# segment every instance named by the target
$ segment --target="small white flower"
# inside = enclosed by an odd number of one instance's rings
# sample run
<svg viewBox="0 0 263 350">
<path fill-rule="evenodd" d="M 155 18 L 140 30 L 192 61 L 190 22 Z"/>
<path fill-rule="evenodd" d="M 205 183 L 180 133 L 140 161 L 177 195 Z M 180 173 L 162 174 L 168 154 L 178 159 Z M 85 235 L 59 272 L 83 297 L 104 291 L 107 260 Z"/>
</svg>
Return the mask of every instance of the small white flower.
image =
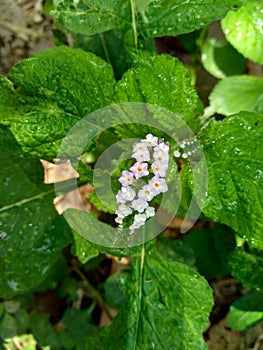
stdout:
<svg viewBox="0 0 263 350">
<path fill-rule="evenodd" d="M 166 176 L 166 172 L 168 167 L 168 164 L 166 162 L 156 161 L 151 165 L 151 167 L 153 171 L 154 175 L 161 177 L 165 177 Z"/>
<path fill-rule="evenodd" d="M 149 185 L 155 194 L 156 195 L 160 193 L 163 193 L 168 191 L 168 188 L 165 179 L 155 176 L 150 180 Z"/>
<path fill-rule="evenodd" d="M 119 181 L 122 185 L 123 186 L 127 186 L 133 183 L 133 173 L 124 170 L 123 172 L 122 170 L 122 176 L 118 179 Z"/>
<path fill-rule="evenodd" d="M 153 134 L 148 134 L 147 136 L 146 134 L 146 139 L 141 140 L 141 142 L 146 144 L 148 147 L 155 146 L 158 144 L 158 137 L 151 135 Z"/>
<path fill-rule="evenodd" d="M 153 159 L 154 157 L 155 161 L 158 161 L 167 164 L 168 164 L 169 158 L 169 145 L 168 145 L 164 143 L 160 143 L 158 146 L 154 147 Z"/>
<path fill-rule="evenodd" d="M 133 153 L 132 156 L 132 157 L 136 159 L 137 162 L 142 162 L 146 161 L 146 162 L 150 160 L 150 154 L 148 149 L 147 148 L 143 150 L 139 150 Z"/>
<path fill-rule="evenodd" d="M 122 194 L 123 195 L 122 191 L 120 190 L 119 190 L 116 196 L 116 199 L 117 203 L 126 203 L 126 200 L 123 198 Z"/>
<path fill-rule="evenodd" d="M 138 198 L 142 199 L 146 201 L 151 201 L 155 194 L 154 193 L 149 185 L 144 185 L 141 190 L 139 190 L 138 194 Z"/>
<path fill-rule="evenodd" d="M 131 234 L 132 233 L 135 231 L 136 227 L 133 223 L 132 225 L 129 226 L 129 229 L 131 230 Z"/>
<path fill-rule="evenodd" d="M 123 222 L 123 217 L 119 216 L 118 215 L 115 219 L 115 222 L 121 225 Z"/>
<path fill-rule="evenodd" d="M 138 228 L 144 224 L 147 218 L 145 214 L 136 214 L 134 217 L 134 223 L 133 223 L 136 228 Z"/>
<path fill-rule="evenodd" d="M 155 161 L 157 161 L 161 162 L 165 164 L 168 164 L 169 159 L 169 155 L 161 151 L 156 151 L 155 153 L 154 151 L 153 157 Z"/>
<path fill-rule="evenodd" d="M 116 213 L 119 217 L 123 217 L 121 216 L 125 217 L 131 214 L 132 214 L 132 209 L 126 205 L 125 204 L 121 204 L 115 212 L 115 215 Z"/>
<path fill-rule="evenodd" d="M 148 207 L 148 202 L 143 199 L 139 198 L 140 199 L 133 200 L 131 204 L 131 207 L 135 210 L 136 210 L 141 213 Z"/>
<path fill-rule="evenodd" d="M 134 175 L 136 179 L 140 178 L 149 174 L 148 168 L 148 164 L 147 163 L 143 163 L 137 162 L 130 168 L 130 170 Z"/>
<path fill-rule="evenodd" d="M 146 207 L 145 214 L 147 218 L 152 217 L 155 215 L 155 208 L 154 208 L 150 206 L 147 208 Z"/>
<path fill-rule="evenodd" d="M 135 192 L 130 186 L 125 186 L 127 187 L 122 187 L 120 191 L 119 189 L 117 196 L 116 194 L 116 199 L 118 203 L 125 203 L 127 201 L 132 201 L 135 197 L 136 193 Z"/>
<path fill-rule="evenodd" d="M 162 142 L 160 143 L 155 147 L 154 148 L 154 152 L 161 152 L 168 155 L 169 151 L 169 145 L 166 143 Z"/>
<path fill-rule="evenodd" d="M 139 142 L 135 144 L 133 148 L 133 153 L 139 151 L 149 150 L 147 148 L 147 145 L 146 144 L 142 142 Z"/>
<path fill-rule="evenodd" d="M 137 229 L 141 227 L 143 225 L 144 225 L 147 218 L 145 214 L 136 214 L 134 217 L 134 223 L 128 228 L 131 230 L 131 234 L 132 233 Z"/>
</svg>

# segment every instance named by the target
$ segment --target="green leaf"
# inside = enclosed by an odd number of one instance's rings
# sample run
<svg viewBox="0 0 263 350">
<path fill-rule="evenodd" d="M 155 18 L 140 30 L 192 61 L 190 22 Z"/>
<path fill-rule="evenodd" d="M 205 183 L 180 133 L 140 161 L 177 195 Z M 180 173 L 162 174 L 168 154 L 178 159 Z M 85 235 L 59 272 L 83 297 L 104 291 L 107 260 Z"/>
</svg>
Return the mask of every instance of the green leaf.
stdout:
<svg viewBox="0 0 263 350">
<path fill-rule="evenodd" d="M 88 345 L 94 350 L 101 349 L 173 349 L 207 349 L 202 334 L 208 322 L 208 316 L 213 303 L 210 289 L 206 281 L 192 269 L 182 264 L 166 260 L 154 250 L 146 250 L 142 247 L 141 255 L 134 262 L 131 274 L 120 280 L 121 286 L 127 297 L 127 301 L 110 326 L 103 331 L 98 338 L 89 339 Z M 173 332 L 169 331 L 172 324 Z"/>
<path fill-rule="evenodd" d="M 188 220 L 194 220 L 198 219 L 201 213 L 200 207 L 201 208 L 205 200 L 205 196 L 207 185 L 205 178 L 207 172 L 205 158 L 197 162 L 192 161 L 191 164 L 183 158 L 184 164 L 178 174 L 178 167 L 177 163 L 173 162 L 171 168 L 168 170 L 166 178 L 170 194 L 168 200 L 161 207 L 171 214 L 174 214 L 175 203 L 178 203 L 178 209 L 175 214 Z"/>
<path fill-rule="evenodd" d="M 195 254 L 196 258 L 196 265 L 200 274 L 201 274 L 208 278 L 222 276 L 226 276 L 229 272 L 229 268 L 227 265 L 227 256 L 230 251 L 235 247 L 235 239 L 233 231 L 226 226 L 215 225 L 217 226 L 214 228 L 210 228 L 202 229 L 191 231 L 191 233 L 183 238 L 183 241 L 190 246 L 193 250 Z"/>
<path fill-rule="evenodd" d="M 262 94 L 257 101 L 257 102 L 254 109 L 256 113 L 257 112 L 263 114 L 263 94 Z"/>
<path fill-rule="evenodd" d="M 73 244 L 71 250 L 72 254 L 73 254 L 78 257 L 79 261 L 83 264 L 84 264 L 91 259 L 99 255 L 99 252 L 97 248 L 91 243 L 73 231 L 73 238 L 74 236 Z"/>
<path fill-rule="evenodd" d="M 199 123 L 197 116 L 202 113 L 202 105 L 194 88 L 191 82 L 190 74 L 180 61 L 168 55 L 157 55 L 144 52 L 137 52 L 134 56 L 134 66 L 126 72 L 121 80 L 117 84 L 115 90 L 116 94 L 115 98 L 116 102 L 144 102 L 159 106 L 177 114 L 180 117 L 194 129 L 199 128 Z"/>
<path fill-rule="evenodd" d="M 230 254 L 228 258 L 228 263 L 231 269 L 231 274 L 240 281 L 246 286 L 256 288 L 263 288 L 262 274 L 263 272 L 263 263 L 262 252 L 252 251 L 245 251 L 243 247 L 236 247 Z"/>
<path fill-rule="evenodd" d="M 100 289 L 102 290 L 101 294 L 103 299 L 105 303 L 111 307 L 116 309 L 119 310 L 126 300 L 125 296 L 121 290 L 119 286 L 120 274 L 116 273 L 109 276 Z"/>
<path fill-rule="evenodd" d="M 62 46 L 40 52 L 14 66 L 8 76 L 17 88 L 14 92 L 4 92 L 3 97 L 7 99 L 15 94 L 15 98 L 19 100 L 20 111 L 16 111 L 16 106 L 5 109 L 5 102 L 0 111 L 2 120 L 11 123 L 11 129 L 16 139 L 24 150 L 36 157 L 49 158 L 56 157 L 61 140 L 78 120 L 91 112 L 111 103 L 115 81 L 111 67 L 104 61 L 93 54 L 85 52 L 79 49 L 72 49 Z"/>
<path fill-rule="evenodd" d="M 17 334 L 24 334 L 27 332 L 28 328 L 29 321 L 29 317 L 28 312 L 24 309 L 22 308 L 18 310 L 17 311 L 14 316 L 16 321 L 17 329 Z"/>
<path fill-rule="evenodd" d="M 111 226 L 103 222 L 101 222 L 90 213 L 86 211 L 82 211 L 75 209 L 67 209 L 64 213 L 65 218 L 71 227 L 81 236 L 86 239 L 90 242 L 94 243 L 100 251 L 107 252 L 109 247 L 128 247 L 131 245 L 136 245 L 136 240 L 137 238 L 140 242 L 141 238 L 137 237 L 127 236 L 127 232 L 122 232 L 120 233 Z M 124 252 L 120 251 L 119 253 L 121 256 Z M 118 255 L 118 248 L 115 254 Z M 115 250 L 112 251 L 115 253 Z"/>
<path fill-rule="evenodd" d="M 89 335 L 98 335 L 98 329 L 92 321 L 92 311 L 94 310 L 94 306 L 91 306 L 89 309 L 81 310 L 70 308 L 67 309 L 63 316 L 62 321 L 66 331 L 67 331 L 74 336 L 76 344 L 81 348 L 81 346 L 84 342 L 86 337 Z"/>
<path fill-rule="evenodd" d="M 11 338 L 16 335 L 17 330 L 17 326 L 14 317 L 7 313 L 6 312 L 2 318 L 1 317 L 0 324 L 0 336 L 2 339 Z"/>
<path fill-rule="evenodd" d="M 168 259 L 177 262 L 183 263 L 189 266 L 194 266 L 195 262 L 195 254 L 192 248 L 181 240 L 171 239 L 166 238 L 162 236 L 160 236 L 156 241 L 156 248 L 159 253 L 166 259 Z"/>
<path fill-rule="evenodd" d="M 108 64 L 98 57 L 91 53 L 85 52 L 79 49 L 73 49 L 62 46 L 42 51 L 21 62 L 14 66 L 7 77 L 17 86 L 31 95 L 51 101 L 55 104 L 57 104 L 57 108 L 63 110 L 68 113 L 82 117 L 95 110 L 107 104 L 111 101 L 112 93 L 114 82 L 112 70 Z"/>
<path fill-rule="evenodd" d="M 59 286 L 64 282 L 67 277 L 68 269 L 67 263 L 63 255 L 61 254 L 58 258 L 58 259 L 52 267 L 49 272 L 47 276 L 44 280 L 43 282 L 36 286 L 33 290 L 37 292 L 43 292 L 47 290 L 47 289 L 51 290 L 54 289 Z"/>
<path fill-rule="evenodd" d="M 62 111 L 57 111 L 49 104 L 47 104 L 47 110 L 44 111 L 39 108 L 35 111 L 29 112 L 23 115 L 12 122 L 10 129 L 25 153 L 32 157 L 39 158 L 51 159 L 55 158 L 62 140 L 67 133 L 75 124 L 79 119 Z"/>
<path fill-rule="evenodd" d="M 107 169 L 109 169 L 109 165 L 105 164 L 104 161 L 102 165 L 106 169 L 102 169 L 96 168 L 93 172 L 93 184 L 96 190 L 88 196 L 88 200 L 99 210 L 113 214 L 116 210 L 118 206 L 117 202 L 115 200 L 115 196 L 120 188 L 120 185 L 116 176 L 112 176 Z M 109 187 L 111 191 L 104 190 Z M 114 202 L 113 200 L 114 197 Z"/>
<path fill-rule="evenodd" d="M 234 76 L 225 78 L 217 83 L 209 97 L 211 108 L 212 106 L 213 111 L 224 115 L 228 115 L 242 111 L 255 111 L 259 106 L 260 101 L 262 101 L 263 91 L 263 80 L 262 78 L 245 75 L 241 75 L 239 76 Z"/>
<path fill-rule="evenodd" d="M 263 63 L 263 31 L 262 18 L 263 4 L 261 0 L 250 0 L 245 2 L 243 6 L 239 10 L 235 12 L 229 12 L 226 17 L 222 21 L 222 27 L 228 41 L 242 54 L 247 58 L 258 63 Z"/>
<path fill-rule="evenodd" d="M 221 79 L 227 76 L 235 75 L 244 73 L 246 68 L 245 61 L 244 57 L 237 52 L 230 44 L 226 42 L 213 39 L 209 39 L 202 45 L 201 50 L 202 55 L 201 59 L 205 69 L 211 74 L 217 78 Z"/>
<path fill-rule="evenodd" d="M 211 121 L 207 127 L 203 129 L 199 136 L 199 140 L 202 145 L 206 158 L 208 170 L 208 194 L 205 206 L 203 209 L 204 214 L 209 218 L 217 222 L 223 223 L 231 227 L 254 247 L 263 248 L 262 230 L 263 226 L 263 204 L 262 200 L 263 196 L 262 145 L 263 130 L 262 115 L 254 113 L 243 112 L 239 114 L 231 116 L 219 122 Z"/>
<path fill-rule="evenodd" d="M 227 324 L 233 329 L 239 331 L 243 331 L 249 328 L 254 326 L 263 319 L 263 306 L 262 302 L 263 296 L 263 291 L 252 291 L 238 299 L 231 305 L 230 310 L 227 316 Z"/>
<path fill-rule="evenodd" d="M 42 281 L 56 260 L 59 252 L 70 240 L 62 220 L 54 221 L 57 215 L 53 205 L 53 196 L 54 190 L 49 187 L 45 191 L 36 185 L 28 178 L 19 165 L 16 158 L 12 158 L 10 154 L 1 151 L 1 161 L 0 180 L 2 184 L 0 203 L 0 232 L 1 236 L 0 247 L 0 254 L 2 258 L 0 264 L 1 277 L 0 286 L 0 293 L 1 297 L 10 296 L 28 290 Z"/>
<path fill-rule="evenodd" d="M 172 36 L 176 36 L 180 34 L 191 32 L 217 20 L 225 16 L 229 10 L 236 6 L 239 6 L 245 1 L 241 0 L 237 1 L 229 0 L 217 0 L 213 1 L 207 0 L 200 0 L 196 2 L 181 0 L 164 0 L 162 1 L 151 1 L 144 11 L 143 19 L 143 23 L 139 26 L 139 30 L 144 37 L 159 37 L 167 35 Z"/>
<path fill-rule="evenodd" d="M 119 30 L 115 29 L 106 32 L 97 34 L 90 36 L 72 33 L 74 41 L 74 47 L 78 47 L 88 51 L 92 52 L 103 59 L 107 62 L 112 65 L 115 75 L 116 79 L 120 79 L 123 74 L 128 68 L 129 57 L 127 51 L 125 43 L 125 35 Z"/>
<path fill-rule="evenodd" d="M 69 31 L 72 31 L 76 33 L 88 35 L 92 35 L 108 31 L 117 28 L 128 27 L 132 25 L 130 2 L 121 0 L 109 1 L 105 0 L 77 1 L 73 3 L 67 0 L 63 0 L 59 2 L 56 10 L 50 12 L 54 17 L 64 24 L 65 28 Z"/>
<path fill-rule="evenodd" d="M 60 335 L 52 326 L 49 320 L 49 316 L 48 314 L 40 313 L 33 311 L 30 315 L 30 328 L 32 333 L 34 337 L 37 341 L 37 344 L 41 347 L 48 346 L 53 350 L 59 350 L 63 348 L 61 343 L 61 339 Z"/>
</svg>

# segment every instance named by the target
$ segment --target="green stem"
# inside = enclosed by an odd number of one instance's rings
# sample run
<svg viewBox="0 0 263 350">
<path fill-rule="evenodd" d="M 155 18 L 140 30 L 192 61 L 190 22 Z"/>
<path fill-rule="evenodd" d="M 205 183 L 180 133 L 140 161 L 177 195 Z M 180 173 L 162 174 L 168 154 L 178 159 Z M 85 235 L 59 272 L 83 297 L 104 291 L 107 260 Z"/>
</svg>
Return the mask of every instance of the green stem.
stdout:
<svg viewBox="0 0 263 350">
<path fill-rule="evenodd" d="M 101 42 L 105 55 L 107 61 L 111 66 L 112 64 L 109 53 L 104 37 L 103 33 L 99 33 L 99 35 Z"/>
<path fill-rule="evenodd" d="M 135 0 L 130 0 L 131 7 L 132 19 L 132 26 L 134 38 L 134 46 L 136 50 L 138 47 L 138 37 L 136 21 L 136 7 Z"/>
<path fill-rule="evenodd" d="M 141 252 L 140 271 L 139 283 L 138 300 L 138 311 L 137 315 L 135 332 L 136 338 L 133 346 L 133 350 L 135 350 L 137 347 L 137 336 L 139 329 L 139 322 L 141 310 L 142 298 L 143 279 L 143 274 L 145 255 L 145 244 L 143 243 Z"/>
<path fill-rule="evenodd" d="M 197 45 L 199 48 L 200 50 L 203 45 L 206 39 L 208 32 L 209 27 L 207 24 L 206 27 L 205 25 L 201 31 L 199 38 L 197 40 Z"/>
</svg>

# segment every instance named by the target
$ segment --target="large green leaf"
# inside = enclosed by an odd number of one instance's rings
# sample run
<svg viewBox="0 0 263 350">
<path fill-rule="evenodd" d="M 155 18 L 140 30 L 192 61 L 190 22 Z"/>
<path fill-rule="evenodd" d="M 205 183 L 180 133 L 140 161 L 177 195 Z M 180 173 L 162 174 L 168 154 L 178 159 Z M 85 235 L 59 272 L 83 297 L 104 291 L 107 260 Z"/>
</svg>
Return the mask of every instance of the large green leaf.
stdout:
<svg viewBox="0 0 263 350">
<path fill-rule="evenodd" d="M 20 293 L 29 289 L 43 281 L 56 260 L 57 260 L 57 255 L 64 246 L 69 242 L 69 238 L 64 221 L 55 219 L 57 214 L 53 206 L 53 190 L 49 185 L 45 191 L 33 183 L 27 176 L 15 158 L 5 151 L 1 151 L 1 165 L 0 176 L 1 186 L 0 209 L 0 253 L 1 257 L 0 268 L 1 275 L 0 288 L 0 293 L 1 297 L 5 297 Z"/>
<path fill-rule="evenodd" d="M 201 50 L 202 55 L 201 57 L 203 66 L 209 73 L 213 75 L 217 78 L 221 79 L 227 76 L 242 74 L 245 72 L 246 66 L 245 58 L 240 54 L 227 42 L 221 40 L 217 40 L 213 38 L 208 40 L 202 45 Z"/>
<path fill-rule="evenodd" d="M 14 135 L 17 141 L 21 146 L 24 152 L 33 157 L 36 158 L 52 159 L 56 157 L 61 142 L 67 133 L 76 123 L 79 119 L 78 117 L 66 113 L 61 110 L 54 108 L 52 104 L 47 103 L 45 111 L 39 105 L 34 111 L 23 114 L 18 118 L 11 122 L 10 129 Z"/>
<path fill-rule="evenodd" d="M 212 106 L 213 111 L 224 115 L 228 115 L 242 111 L 254 111 L 261 106 L 260 105 L 263 95 L 263 80 L 262 78 L 245 75 L 241 75 L 237 76 L 224 78 L 224 79 L 217 83 L 209 97 L 211 108 Z"/>
<path fill-rule="evenodd" d="M 233 329 L 240 331 L 244 330 L 255 325 L 263 319 L 263 302 L 262 304 L 263 296 L 263 291 L 253 291 L 249 293 L 238 299 L 232 304 L 229 312 L 227 316 L 227 324 Z"/>
<path fill-rule="evenodd" d="M 208 278 L 214 277 L 223 276 L 227 275 L 230 271 L 229 266 L 227 266 L 227 256 L 230 251 L 235 247 L 235 242 L 234 233 L 231 229 L 226 226 L 221 225 L 217 225 L 213 228 L 208 228 L 204 229 L 194 230 L 184 237 L 183 236 L 183 241 L 190 246 L 193 250 L 195 254 L 196 258 L 196 265 L 200 274 L 201 274 Z"/>
<path fill-rule="evenodd" d="M 262 22 L 263 2 L 260 0 L 247 0 L 243 6 L 239 10 L 235 12 L 229 12 L 226 17 L 222 21 L 222 27 L 228 41 L 242 54 L 249 59 L 258 63 L 263 63 L 263 27 Z"/>
<path fill-rule="evenodd" d="M 263 264 L 262 251 L 247 251 L 242 247 L 236 247 L 230 254 L 228 258 L 228 264 L 231 270 L 231 274 L 244 284 L 242 285 L 256 288 L 263 288 L 262 274 L 263 272 Z"/>
<path fill-rule="evenodd" d="M 208 194 L 206 204 L 203 210 L 205 215 L 215 221 L 227 224 L 254 246 L 259 248 L 263 248 L 263 238 L 262 234 L 263 222 L 263 177 L 262 146 L 263 128 L 262 115 L 254 113 L 245 112 L 231 116 L 219 122 L 211 121 L 207 127 L 200 132 L 199 139 L 206 157 L 208 169 Z"/>
<path fill-rule="evenodd" d="M 166 259 L 167 259 L 178 262 L 183 263 L 191 267 L 195 266 L 195 254 L 193 249 L 187 244 L 181 240 L 175 239 L 169 239 L 161 235 L 162 236 L 159 236 L 155 243 L 157 251 Z"/>
<path fill-rule="evenodd" d="M 95 110 L 107 104 L 111 101 L 114 82 L 112 69 L 107 63 L 98 57 L 91 53 L 85 52 L 79 49 L 71 49 L 67 47 L 62 46 L 42 51 L 21 62 L 14 66 L 8 75 L 8 77 L 15 85 L 31 95 L 56 103 L 58 108 L 68 113 L 82 117 Z"/>
<path fill-rule="evenodd" d="M 75 2 L 64 0 L 59 2 L 56 10 L 50 13 L 61 22 L 62 22 L 66 29 L 80 34 L 92 35 L 108 31 L 115 28 L 128 27 L 132 28 L 132 18 L 130 2 L 121 0 L 114 1 L 100 0 L 93 0 L 89 1 L 81 0 Z"/>
<path fill-rule="evenodd" d="M 144 22 L 139 28 L 140 31 L 144 37 L 159 37 L 167 35 L 176 36 L 180 34 L 191 32 L 225 16 L 229 10 L 242 4 L 244 0 L 235 1 L 231 0 L 213 0 L 215 1 L 207 0 L 192 1 L 178 0 L 157 0 L 155 1 L 151 1 L 147 7 L 143 9 L 142 18 Z"/>
<path fill-rule="evenodd" d="M 231 0 L 218 1 L 202 0 L 194 3 L 183 0 L 168 0 L 160 1 L 146 0 L 142 1 L 130 0 L 104 1 L 97 0 L 89 1 L 81 0 L 73 2 L 65 0 L 59 2 L 56 10 L 51 12 L 54 17 L 58 19 L 58 25 L 62 23 L 66 30 L 81 34 L 92 35 L 101 33 L 115 29 L 119 29 L 124 33 L 126 37 L 125 41 L 127 46 L 138 47 L 138 38 L 142 35 L 145 39 L 169 35 L 177 35 L 190 32 L 225 16 L 228 11 L 242 4 L 244 0 L 235 1 Z"/>
<path fill-rule="evenodd" d="M 116 94 L 115 98 L 117 102 L 144 102 L 153 104 L 164 108 L 175 113 L 182 118 L 194 128 L 198 128 L 199 123 L 197 117 L 198 114 L 202 113 L 202 105 L 194 88 L 191 82 L 190 74 L 180 61 L 168 55 L 158 55 L 142 52 L 138 52 L 134 57 L 134 66 L 125 73 L 122 79 L 118 82 L 115 90 Z"/>
<path fill-rule="evenodd" d="M 149 249 L 145 251 L 143 246 L 140 256 L 134 262 L 131 274 L 120 278 L 121 286 L 127 297 L 127 301 L 116 317 L 111 326 L 105 329 L 97 339 L 89 339 L 88 347 L 97 350 L 106 349 L 110 350 L 117 349 L 123 350 L 128 349 L 194 349 L 198 350 L 207 348 L 202 336 L 202 333 L 207 325 L 209 312 L 212 306 L 212 300 L 211 291 L 206 281 L 196 272 L 187 266 L 179 263 L 166 260 L 154 250 Z"/>
<path fill-rule="evenodd" d="M 2 122 L 8 122 L 14 135 L 24 150 L 37 157 L 55 158 L 59 145 L 62 139 L 77 121 L 91 112 L 110 103 L 112 99 L 113 89 L 115 82 L 112 69 L 107 63 L 93 54 L 85 52 L 79 49 L 71 49 L 64 46 L 43 51 L 17 64 L 11 71 L 8 76 L 17 88 L 14 92 L 11 88 L 7 89 L 7 83 L 4 79 L 0 81 L 4 87 L 1 91 L 0 110 Z M 16 106 L 6 108 L 6 102 L 9 98 L 18 100 L 20 109 L 17 113 Z"/>
<path fill-rule="evenodd" d="M 112 65 L 116 78 L 120 79 L 122 75 L 128 68 L 128 62 L 129 58 L 128 54 L 126 50 L 125 41 L 125 35 L 119 29 L 115 29 L 106 32 L 97 34 L 90 36 L 73 33 L 72 34 L 74 41 L 74 47 L 78 47 L 88 51 L 92 52 L 103 59 L 107 62 Z"/>
</svg>

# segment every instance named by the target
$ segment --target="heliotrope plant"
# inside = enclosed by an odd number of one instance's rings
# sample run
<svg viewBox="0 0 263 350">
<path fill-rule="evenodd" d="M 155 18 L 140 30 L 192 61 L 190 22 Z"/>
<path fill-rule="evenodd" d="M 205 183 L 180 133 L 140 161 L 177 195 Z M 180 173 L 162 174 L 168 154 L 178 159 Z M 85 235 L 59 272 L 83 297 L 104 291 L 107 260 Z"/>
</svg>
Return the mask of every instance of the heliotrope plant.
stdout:
<svg viewBox="0 0 263 350">
<path fill-rule="evenodd" d="M 262 23 L 263 4 L 261 0 L 204 0 L 196 1 L 174 0 L 119 0 L 113 1 L 61 0 L 54 2 L 58 44 L 67 44 L 68 33 L 73 37 L 75 49 L 63 46 L 43 51 L 13 67 L 7 77 L 0 77 L 0 151 L 1 161 L 0 178 L 2 183 L 0 201 L 0 338 L 8 338 L 32 331 L 39 348 L 69 349 L 84 350 L 187 349 L 204 350 L 206 346 L 202 333 L 207 326 L 212 304 L 212 292 L 205 278 L 233 275 L 247 287 L 256 289 L 256 293 L 249 293 L 232 307 L 229 320 L 231 327 L 243 330 L 262 319 L 263 227 L 262 117 L 263 107 L 263 78 L 246 75 L 245 58 L 263 64 L 263 46 Z M 159 237 L 133 248 L 113 249 L 84 240 L 79 232 L 73 231 L 65 220 L 55 210 L 53 204 L 55 193 L 52 185 L 43 184 L 43 171 L 39 159 L 53 161 L 56 157 L 62 141 L 73 127 L 87 115 L 87 131 L 79 136 L 93 140 L 88 148 L 94 160 L 114 142 L 136 137 L 140 139 L 131 153 L 134 163 L 128 168 L 116 170 L 120 176 L 113 200 L 119 204 L 115 214 L 117 223 L 127 227 L 131 233 L 141 228 L 155 213 L 159 195 L 172 194 L 167 207 L 179 201 L 177 195 L 180 190 L 172 178 L 178 169 L 176 164 L 171 172 L 167 170 L 169 152 L 178 159 L 181 166 L 177 174 L 181 182 L 182 196 L 177 215 L 185 218 L 191 200 L 196 174 L 188 160 L 198 161 L 197 140 L 205 154 L 209 178 L 207 193 L 202 209 L 203 229 L 194 230 L 180 239 L 166 239 Z M 161 128 L 140 126 L 130 122 L 130 111 L 121 110 L 114 123 L 107 123 L 109 114 L 94 119 L 90 114 L 106 106 L 141 101 L 162 108 L 185 122 L 196 136 L 180 142 L 177 150 L 155 135 L 164 126 L 172 133 L 177 133 L 175 119 L 166 117 L 154 119 Z M 211 74 L 221 79 L 209 96 L 210 108 L 204 111 L 188 70 L 179 60 L 167 55 L 156 55 L 153 38 L 176 35 L 196 63 L 202 55 L 202 63 Z M 89 261 L 105 252 L 118 257 L 129 256 L 130 269 L 116 278 L 122 291 L 110 278 L 105 282 L 103 299 L 93 287 L 88 291 Z M 67 309 L 57 324 L 50 323 L 48 315 L 40 314 L 27 300 L 32 299 L 36 290 L 53 289 L 67 301 Z M 107 237 L 114 233 L 112 218 L 116 207 L 103 206 L 93 192 L 88 198 L 99 210 L 108 212 L 106 223 L 93 218 L 99 225 L 85 225 L 82 221 L 84 211 L 78 211 L 77 222 L 89 235 Z M 93 183 L 94 165 L 83 161 L 85 154 L 74 154 L 78 139 L 65 157 L 74 163 L 80 159 L 78 185 Z M 105 308 L 106 304 L 112 305 L 119 311 L 110 326 L 102 330 L 93 323 L 91 315 L 95 304 Z M 227 38 L 237 51 L 224 42 L 206 39 L 208 25 L 225 17 L 221 25 Z M 73 278 L 60 251 L 67 246 L 78 259 L 74 272 L 78 271 L 78 279 Z M 80 295 L 93 299 L 91 309 L 75 309 L 81 305 Z M 59 184 L 61 195 L 72 189 L 70 182 Z M 139 117 L 147 122 L 155 116 L 145 110 Z M 115 127 L 121 121 L 130 127 Z M 78 210 L 67 209 L 71 216 Z M 106 123 L 109 133 L 102 132 Z M 63 259 L 64 269 L 59 268 Z M 68 32 L 62 37 L 61 31 Z"/>
</svg>

